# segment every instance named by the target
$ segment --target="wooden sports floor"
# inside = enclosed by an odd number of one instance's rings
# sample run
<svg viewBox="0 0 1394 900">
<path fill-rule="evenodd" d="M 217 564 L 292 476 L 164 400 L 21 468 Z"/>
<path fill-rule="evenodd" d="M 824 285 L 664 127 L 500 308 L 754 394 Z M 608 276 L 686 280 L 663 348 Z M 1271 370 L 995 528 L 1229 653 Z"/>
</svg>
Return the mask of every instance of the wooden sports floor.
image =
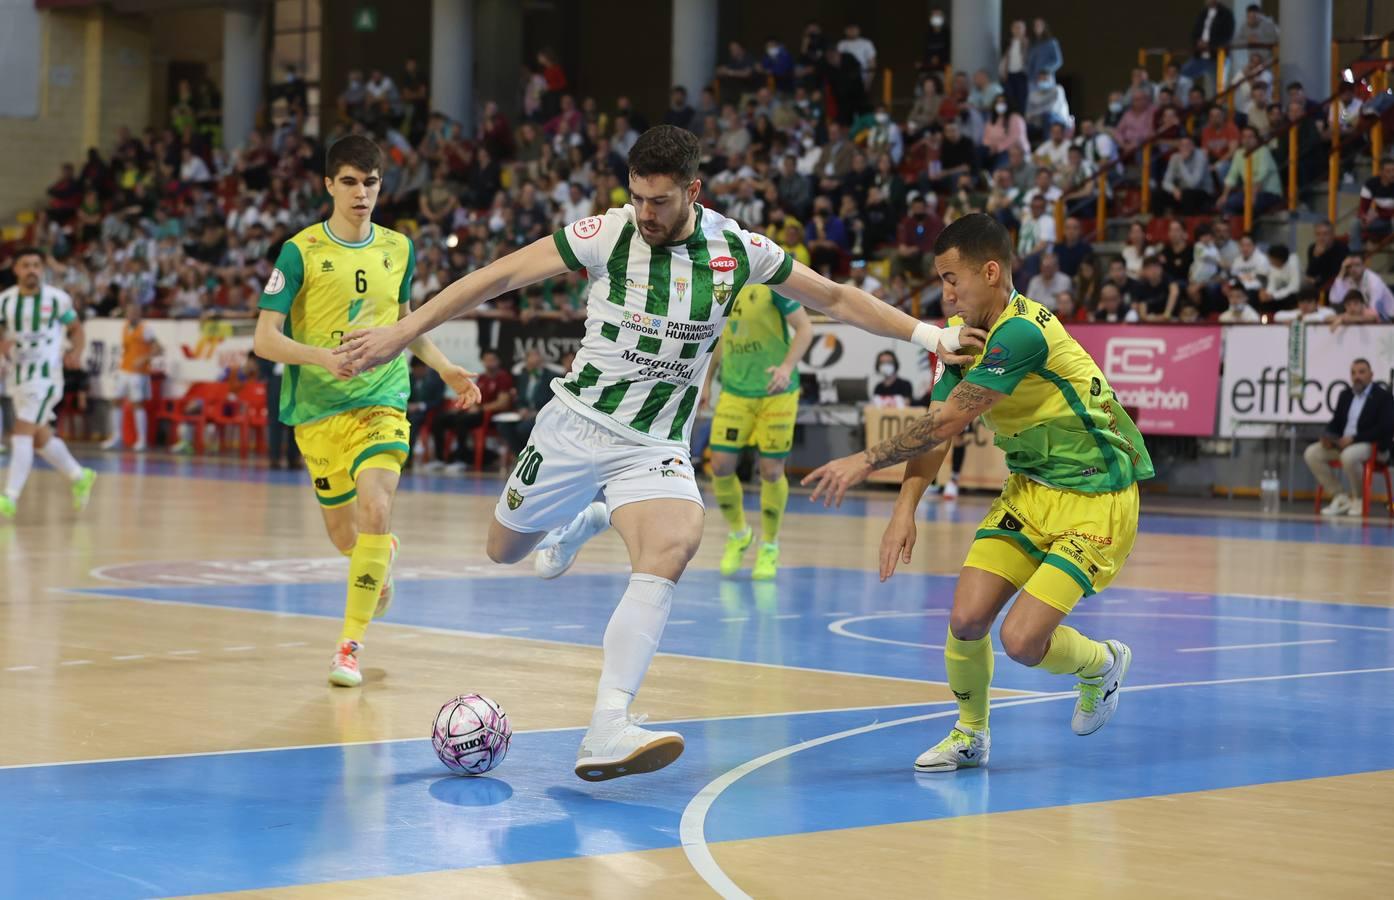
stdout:
<svg viewBox="0 0 1394 900">
<path fill-rule="evenodd" d="M 1394 533 L 1387 523 L 1322 522 L 1307 514 L 1266 520 L 1219 502 L 1191 514 L 1146 498 L 1137 550 L 1116 586 L 1083 604 L 1070 621 L 1091 635 L 1127 640 L 1136 656 L 1116 719 L 1088 739 L 1070 733 L 1071 683 L 998 659 L 991 768 L 931 777 L 913 773 L 913 758 L 941 737 L 956 716 L 940 655 L 955 574 L 988 497 L 924 505 L 915 562 L 882 586 L 873 569 L 890 493 L 868 494 L 829 514 L 795 494 L 783 536 L 783 570 L 772 585 L 717 577 L 723 525 L 712 510 L 702 551 L 679 588 L 674 613 L 636 709 L 683 732 L 688 752 L 664 772 L 592 785 L 575 779 L 570 766 L 591 706 L 605 622 L 626 581 L 625 555 L 613 533 L 599 537 L 559 582 L 489 565 L 481 546 L 500 481 L 408 476 L 394 516 L 403 544 L 393 613 L 368 631 L 363 689 L 333 689 L 324 681 L 341 613 L 345 563 L 328 545 L 305 476 L 234 465 L 112 456 L 91 460 L 101 473 L 90 509 L 78 516 L 53 472 L 36 469 L 15 522 L 0 527 L 0 897 L 135 897 L 227 893 L 269 897 L 1030 897 L 1387 897 L 1394 880 Z M 431 752 L 428 726 L 441 703 L 468 691 L 490 695 L 508 711 L 516 736 L 506 761 L 486 778 L 450 776 Z"/>
</svg>

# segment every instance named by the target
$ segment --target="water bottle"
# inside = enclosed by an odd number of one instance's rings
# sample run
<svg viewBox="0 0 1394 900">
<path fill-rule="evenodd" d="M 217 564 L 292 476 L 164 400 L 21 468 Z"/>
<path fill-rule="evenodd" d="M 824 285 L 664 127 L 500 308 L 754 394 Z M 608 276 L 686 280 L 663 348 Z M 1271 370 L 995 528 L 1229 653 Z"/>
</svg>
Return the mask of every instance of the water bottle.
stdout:
<svg viewBox="0 0 1394 900">
<path fill-rule="evenodd" d="M 1279 513 L 1280 497 L 1280 485 L 1278 474 L 1275 470 L 1265 470 L 1260 486 L 1261 492 L 1261 507 L 1263 514 L 1272 515 Z"/>
</svg>

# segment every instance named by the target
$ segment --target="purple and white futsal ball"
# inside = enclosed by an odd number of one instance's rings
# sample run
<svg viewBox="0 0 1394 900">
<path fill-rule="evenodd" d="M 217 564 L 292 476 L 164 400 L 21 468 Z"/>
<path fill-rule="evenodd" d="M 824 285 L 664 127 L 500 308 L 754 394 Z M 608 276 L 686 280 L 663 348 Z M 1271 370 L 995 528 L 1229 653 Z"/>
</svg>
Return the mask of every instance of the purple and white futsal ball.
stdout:
<svg viewBox="0 0 1394 900">
<path fill-rule="evenodd" d="M 442 763 L 454 773 L 462 775 L 481 775 L 490 771 L 504 760 L 511 738 L 511 729 L 506 715 L 494 701 L 477 694 L 470 694 L 453 698 L 441 708 L 435 720 L 432 738 L 433 745 Z"/>
</svg>

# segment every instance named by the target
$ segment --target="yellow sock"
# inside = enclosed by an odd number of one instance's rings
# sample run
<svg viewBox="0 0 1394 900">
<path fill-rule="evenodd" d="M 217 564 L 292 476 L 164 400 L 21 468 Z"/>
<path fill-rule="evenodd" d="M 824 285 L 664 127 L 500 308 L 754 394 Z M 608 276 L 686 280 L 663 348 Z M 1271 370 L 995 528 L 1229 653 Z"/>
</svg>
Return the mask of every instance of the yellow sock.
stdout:
<svg viewBox="0 0 1394 900">
<path fill-rule="evenodd" d="M 989 710 L 989 690 L 993 675 L 994 657 L 990 635 L 975 641 L 961 641 L 950 632 L 946 639 L 945 660 L 949 683 L 959 706 L 959 720 L 966 726 L 976 731 L 987 729 Z"/>
<path fill-rule="evenodd" d="M 360 533 L 350 558 L 344 623 L 341 640 L 362 641 L 368 625 L 376 608 L 382 584 L 387 575 L 391 553 L 391 536 L 387 534 L 372 534 Z"/>
<path fill-rule="evenodd" d="M 766 543 L 777 543 L 778 538 L 787 504 L 789 489 L 787 477 L 782 475 L 777 481 L 761 481 L 762 540 Z"/>
<path fill-rule="evenodd" d="M 1062 624 L 1055 629 L 1045 656 L 1038 667 L 1054 674 L 1071 674 L 1086 678 L 1099 676 L 1109 664 L 1110 652 L 1105 644 L 1086 637 L 1073 628 Z"/>
<path fill-rule="evenodd" d="M 742 486 L 738 475 L 733 474 L 728 476 L 718 476 L 713 479 L 713 489 L 722 515 L 732 533 L 745 532 L 747 525 L 743 509 Z"/>
</svg>

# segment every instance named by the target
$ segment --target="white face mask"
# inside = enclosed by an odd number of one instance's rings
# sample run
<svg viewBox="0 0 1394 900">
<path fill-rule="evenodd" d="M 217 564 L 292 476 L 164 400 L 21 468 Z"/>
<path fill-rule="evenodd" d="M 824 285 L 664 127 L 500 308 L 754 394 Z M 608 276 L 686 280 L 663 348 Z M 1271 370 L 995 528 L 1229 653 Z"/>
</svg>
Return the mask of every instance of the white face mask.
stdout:
<svg viewBox="0 0 1394 900">
<path fill-rule="evenodd" d="M 1006 115 L 1008 108 L 1006 104 L 997 104 L 994 108 L 996 113 L 1000 115 Z"/>
<path fill-rule="evenodd" d="M 886 378 L 890 378 L 896 375 L 897 370 L 894 364 L 890 363 L 883 363 L 878 368 L 879 373 Z"/>
<path fill-rule="evenodd" d="M 883 125 L 887 124 L 890 120 L 889 114 L 884 112 L 880 112 L 875 114 L 876 123 Z"/>
<path fill-rule="evenodd" d="M 943 15 L 932 15 L 930 18 L 930 23 L 932 27 L 939 28 L 943 26 L 945 22 Z"/>
</svg>

